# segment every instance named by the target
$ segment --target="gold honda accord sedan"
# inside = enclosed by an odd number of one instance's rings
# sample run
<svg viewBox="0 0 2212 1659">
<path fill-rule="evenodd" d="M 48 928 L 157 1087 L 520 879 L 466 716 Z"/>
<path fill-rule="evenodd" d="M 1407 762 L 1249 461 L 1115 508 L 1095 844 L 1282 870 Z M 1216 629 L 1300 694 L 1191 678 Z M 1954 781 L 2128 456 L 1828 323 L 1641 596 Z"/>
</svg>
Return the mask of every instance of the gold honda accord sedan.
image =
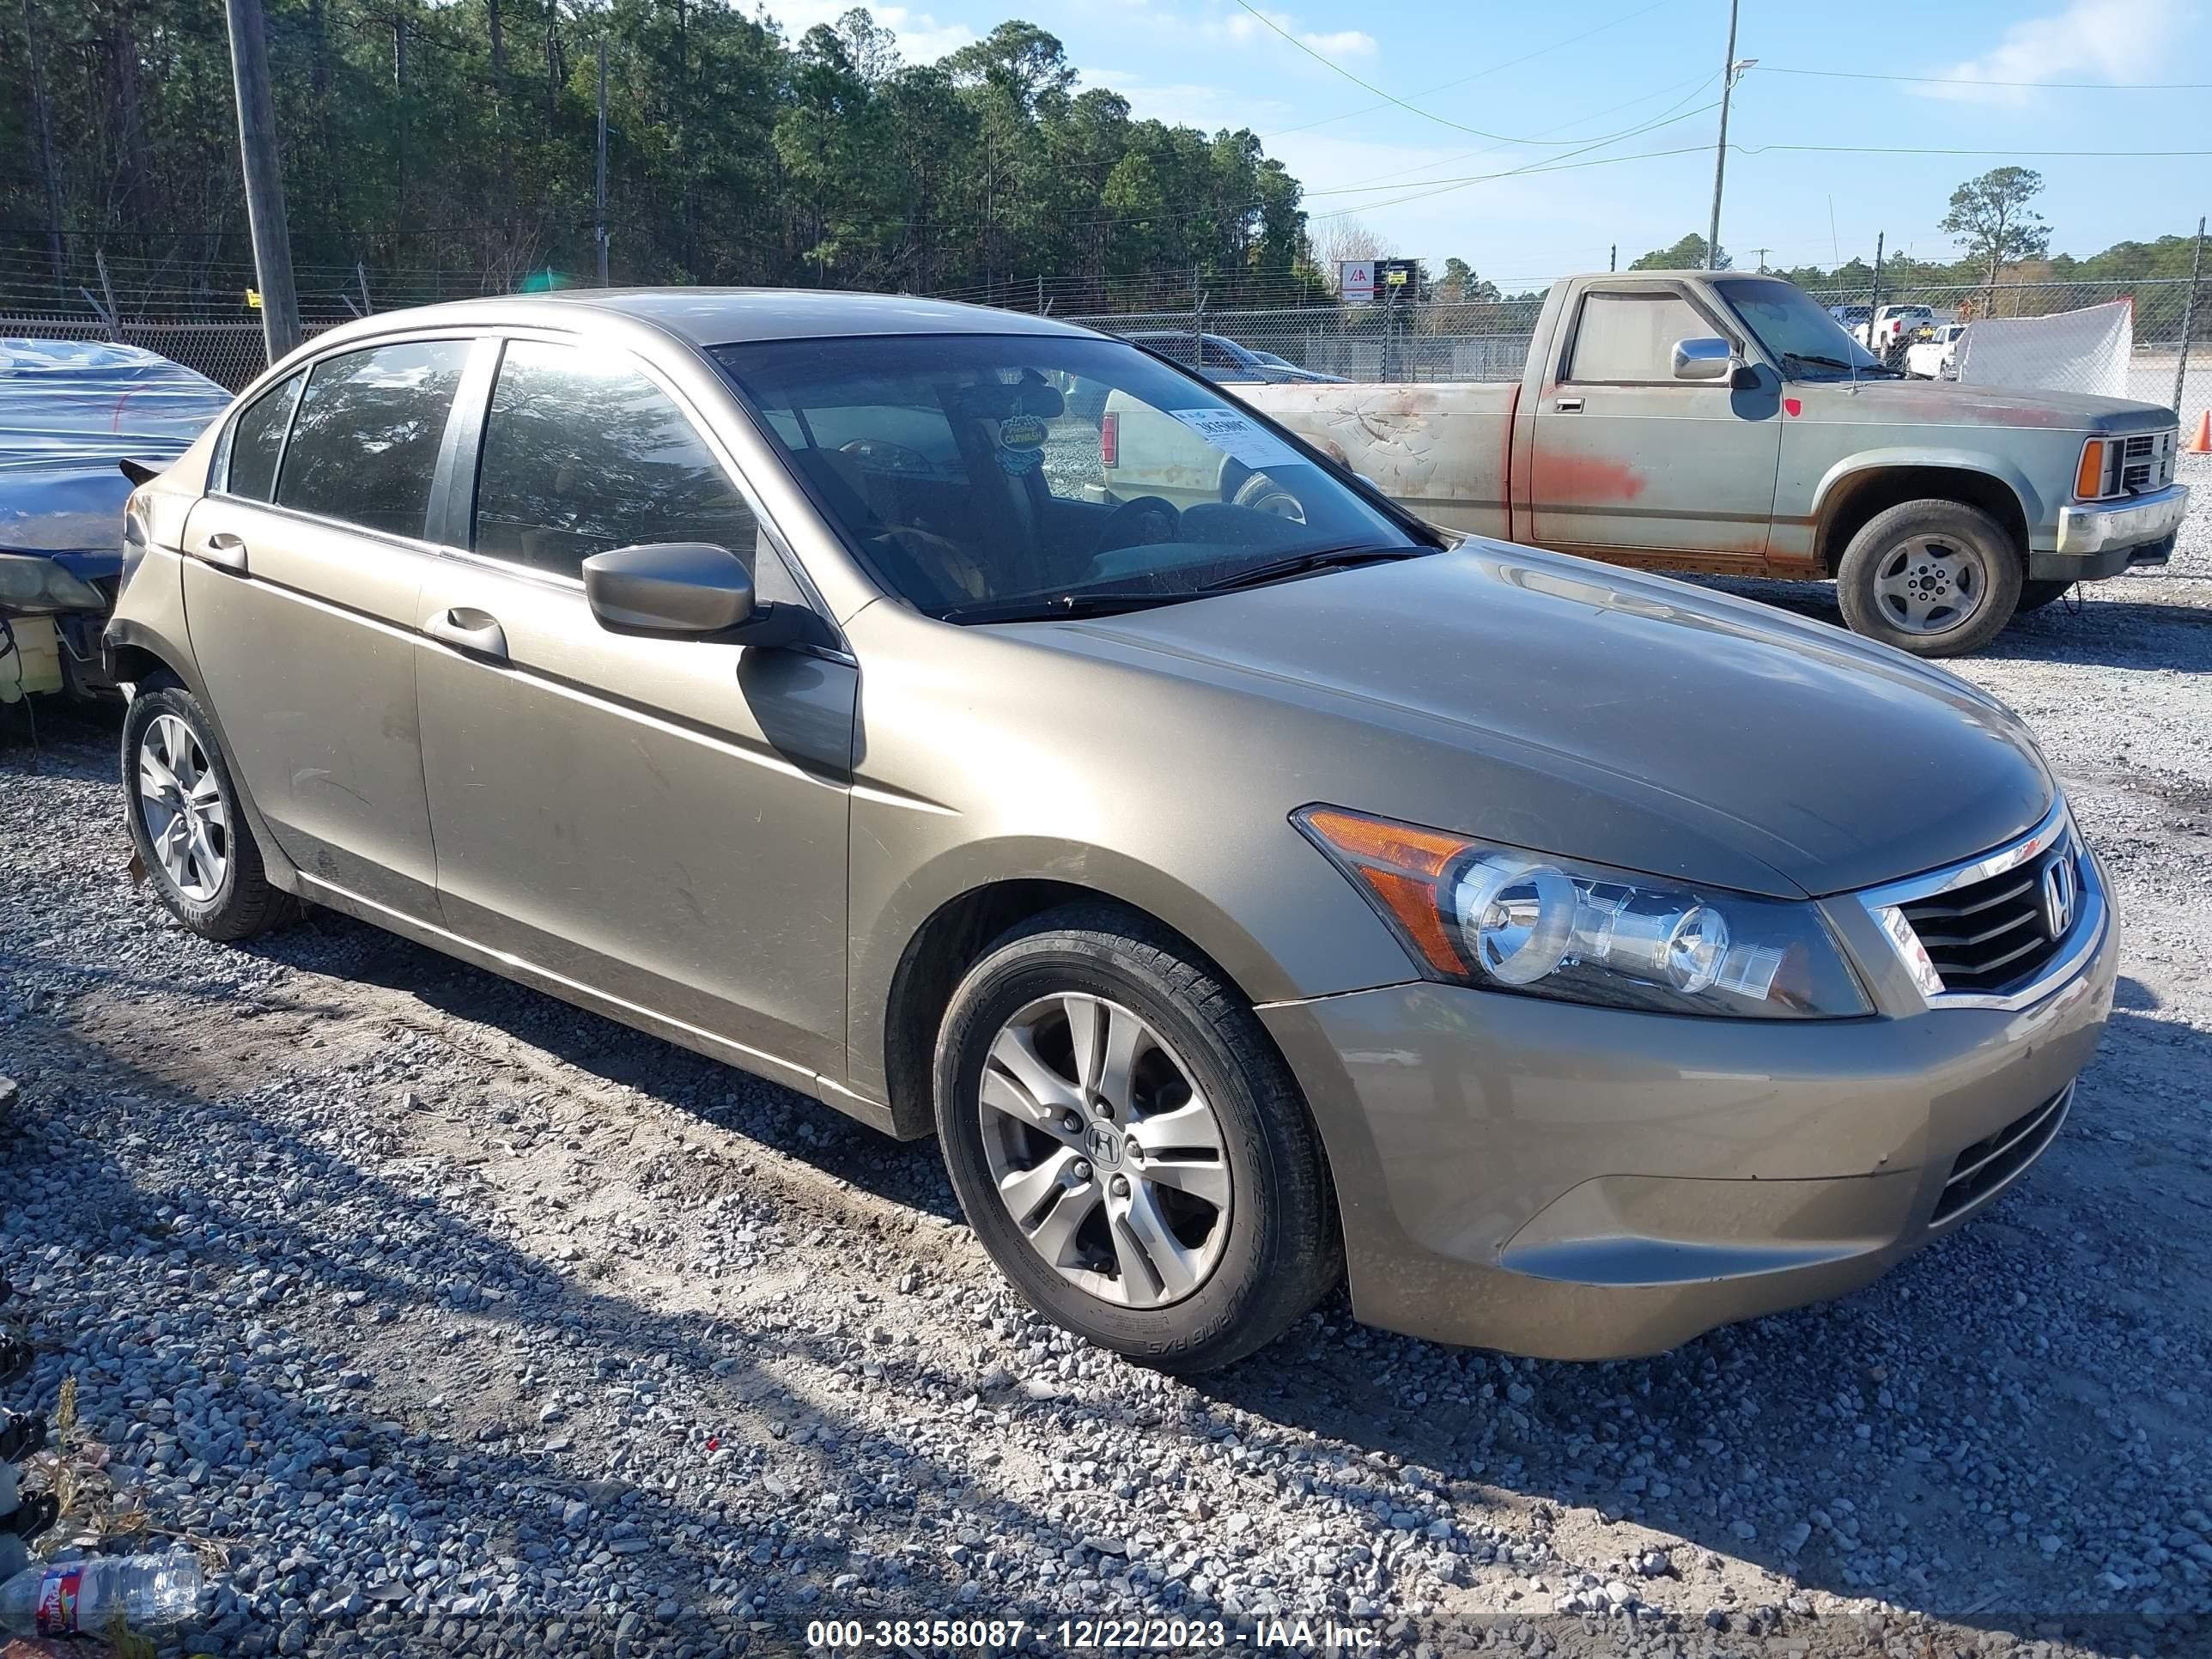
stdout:
<svg viewBox="0 0 2212 1659">
<path fill-rule="evenodd" d="M 1809 622 L 1658 578 L 1432 531 L 1273 423 L 1139 347 L 1045 319 L 884 295 L 581 291 L 377 315 L 326 333 L 266 372 L 186 455 L 132 495 L 110 665 L 131 691 L 121 755 L 131 832 L 162 903 L 204 936 L 236 940 L 321 904 L 774 1079 L 900 1138 L 936 1134 L 975 1233 L 1027 1298 L 1091 1341 L 1174 1370 L 1218 1366 L 1267 1344 L 1346 1275 L 1360 1318 L 1414 1334 L 1555 1357 L 1629 1356 L 1856 1285 L 1991 1201 L 2054 1139 L 2111 1006 L 2116 933 L 2101 874 L 2028 733 L 2002 706 L 1935 667 Z M 1221 501 L 1114 495 L 1115 410 L 1169 417 L 1216 450 Z"/>
</svg>

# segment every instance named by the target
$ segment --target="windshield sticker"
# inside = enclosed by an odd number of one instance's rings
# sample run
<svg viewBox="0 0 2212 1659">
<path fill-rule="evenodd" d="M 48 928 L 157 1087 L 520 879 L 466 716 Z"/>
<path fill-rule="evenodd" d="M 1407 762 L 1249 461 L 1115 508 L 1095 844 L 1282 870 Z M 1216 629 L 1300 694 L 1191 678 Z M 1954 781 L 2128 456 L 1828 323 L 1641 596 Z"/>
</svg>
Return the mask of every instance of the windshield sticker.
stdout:
<svg viewBox="0 0 2212 1659">
<path fill-rule="evenodd" d="M 1165 411 L 1218 449 L 1255 471 L 1272 466 L 1304 465 L 1304 458 L 1278 438 L 1241 414 L 1227 409 L 1210 408 Z"/>
<path fill-rule="evenodd" d="M 1048 430 L 1046 422 L 1038 416 L 1018 413 L 1000 422 L 997 456 L 1002 469 L 1012 477 L 1023 477 L 1034 471 L 1041 464 Z"/>
</svg>

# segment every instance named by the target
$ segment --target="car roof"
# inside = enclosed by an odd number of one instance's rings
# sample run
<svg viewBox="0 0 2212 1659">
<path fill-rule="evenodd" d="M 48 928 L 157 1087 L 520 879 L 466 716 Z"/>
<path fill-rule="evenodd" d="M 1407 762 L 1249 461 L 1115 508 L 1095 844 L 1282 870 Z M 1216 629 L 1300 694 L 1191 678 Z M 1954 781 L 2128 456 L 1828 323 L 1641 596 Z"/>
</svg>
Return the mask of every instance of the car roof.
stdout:
<svg viewBox="0 0 2212 1659">
<path fill-rule="evenodd" d="M 404 313 L 410 325 L 526 325 L 533 320 L 574 327 L 580 313 L 604 313 L 647 324 L 696 347 L 797 338 L 953 333 L 1097 337 L 1093 331 L 1050 319 L 1009 311 L 911 296 L 832 290 L 688 287 L 654 289 L 581 289 L 447 302 Z M 401 313 L 383 313 L 374 320 L 387 328 Z M 355 324 L 344 325 L 348 334 L 365 331 Z"/>
</svg>

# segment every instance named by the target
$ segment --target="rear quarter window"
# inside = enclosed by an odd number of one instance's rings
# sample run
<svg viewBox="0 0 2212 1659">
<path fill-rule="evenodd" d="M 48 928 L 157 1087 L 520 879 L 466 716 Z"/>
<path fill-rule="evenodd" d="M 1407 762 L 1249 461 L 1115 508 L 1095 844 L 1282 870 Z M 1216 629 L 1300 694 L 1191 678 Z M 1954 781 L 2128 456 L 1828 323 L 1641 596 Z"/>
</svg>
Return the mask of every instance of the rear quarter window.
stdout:
<svg viewBox="0 0 2212 1659">
<path fill-rule="evenodd" d="M 227 465 L 221 488 L 230 495 L 264 502 L 270 498 L 285 434 L 305 376 L 296 373 L 257 398 L 236 419 L 229 434 Z"/>
</svg>

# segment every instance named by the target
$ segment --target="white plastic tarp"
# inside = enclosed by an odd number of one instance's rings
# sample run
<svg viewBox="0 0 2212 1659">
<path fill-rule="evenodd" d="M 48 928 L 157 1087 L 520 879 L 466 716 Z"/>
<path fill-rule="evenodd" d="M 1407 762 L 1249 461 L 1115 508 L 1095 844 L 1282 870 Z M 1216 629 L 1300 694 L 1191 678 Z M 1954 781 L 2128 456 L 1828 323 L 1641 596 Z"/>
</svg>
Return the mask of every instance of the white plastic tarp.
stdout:
<svg viewBox="0 0 2212 1659">
<path fill-rule="evenodd" d="M 1958 343 L 1955 378 L 1962 384 L 2075 392 L 2116 397 L 2127 397 L 2132 345 L 2132 302 L 2124 300 L 2044 317 L 2014 319 L 1978 319 L 1970 324 Z"/>
<path fill-rule="evenodd" d="M 118 548 L 122 508 L 130 487 L 116 465 L 125 458 L 161 464 L 179 455 L 229 402 L 229 393 L 210 379 L 148 349 L 111 343 L 0 338 L 0 550 L 67 552 Z"/>
</svg>

